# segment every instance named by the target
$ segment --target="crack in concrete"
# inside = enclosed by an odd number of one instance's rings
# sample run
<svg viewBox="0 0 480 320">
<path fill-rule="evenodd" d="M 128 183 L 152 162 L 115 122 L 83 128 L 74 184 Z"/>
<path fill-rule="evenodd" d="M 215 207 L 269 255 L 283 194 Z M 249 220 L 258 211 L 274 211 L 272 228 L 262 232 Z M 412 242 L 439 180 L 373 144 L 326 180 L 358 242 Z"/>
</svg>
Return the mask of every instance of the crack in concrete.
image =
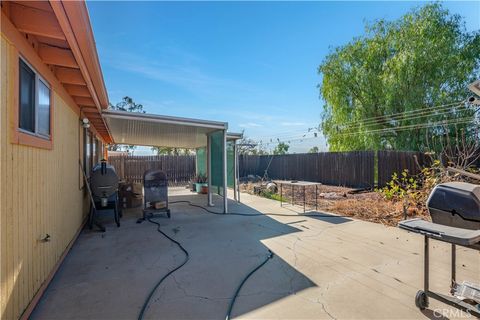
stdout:
<svg viewBox="0 0 480 320">
<path fill-rule="evenodd" d="M 336 316 L 335 318 L 326 308 L 324 303 L 321 303 L 319 302 L 321 306 L 324 311 L 331 319 L 336 320 Z"/>
<path fill-rule="evenodd" d="M 304 298 L 300 297 L 303 300 L 312 303 L 319 304 L 324 312 L 328 315 L 330 319 L 337 320 L 337 318 L 329 311 L 327 309 L 324 302 L 320 301 L 319 297 L 313 300 L 313 299 Z"/>
<path fill-rule="evenodd" d="M 183 287 L 181 286 L 180 282 L 179 282 L 174 274 L 171 275 L 171 276 L 178 290 L 182 291 L 185 297 L 196 298 L 206 300 L 223 300 L 230 299 L 232 298 L 220 297 L 212 297 L 200 295 L 197 295 L 186 292 L 188 291 Z"/>
</svg>

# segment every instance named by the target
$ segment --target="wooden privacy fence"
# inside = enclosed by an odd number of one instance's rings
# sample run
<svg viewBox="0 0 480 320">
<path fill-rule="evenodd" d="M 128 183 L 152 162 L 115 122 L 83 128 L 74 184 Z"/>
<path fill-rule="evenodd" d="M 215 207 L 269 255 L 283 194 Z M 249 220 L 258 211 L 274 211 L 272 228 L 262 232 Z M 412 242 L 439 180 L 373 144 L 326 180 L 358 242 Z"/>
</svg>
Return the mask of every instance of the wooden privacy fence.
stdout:
<svg viewBox="0 0 480 320">
<path fill-rule="evenodd" d="M 239 168 L 241 177 L 251 174 L 263 177 L 268 166 L 268 177 L 272 179 L 293 180 L 302 180 L 322 183 L 332 185 L 339 185 L 353 187 L 370 187 L 374 186 L 375 178 L 374 170 L 375 166 L 375 152 L 371 151 L 361 151 L 357 152 L 331 152 L 300 154 L 252 156 L 242 154 L 239 158 Z"/>
<path fill-rule="evenodd" d="M 157 156 L 109 156 L 108 161 L 115 169 L 121 180 L 122 179 L 131 182 L 142 183 L 143 179 L 143 175 L 146 170 L 153 169 L 159 169 L 165 172 L 169 181 L 169 185 L 173 186 L 185 184 L 192 180 L 196 173 L 195 160 L 195 156 L 191 155 L 159 155 Z"/>
<path fill-rule="evenodd" d="M 268 166 L 268 177 L 272 179 L 293 180 L 303 180 L 333 185 L 362 188 L 362 187 L 385 186 L 395 172 L 399 175 L 405 168 L 412 174 L 418 173 L 420 169 L 416 162 L 421 166 L 428 164 L 428 159 L 424 154 L 417 152 L 391 151 L 357 151 L 355 152 L 330 152 L 305 154 L 269 155 L 256 156 L 250 155 L 240 155 L 239 160 L 240 176 L 256 175 L 263 177 Z"/>
<path fill-rule="evenodd" d="M 378 186 L 385 186 L 392 179 L 392 175 L 396 172 L 399 177 L 403 170 L 408 170 L 409 175 L 414 175 L 420 173 L 422 167 L 430 164 L 430 159 L 424 153 L 418 152 L 396 151 L 378 151 Z"/>
<path fill-rule="evenodd" d="M 363 187 L 384 186 L 389 182 L 394 173 L 400 174 L 406 168 L 410 174 L 417 174 L 420 170 L 419 166 L 429 165 L 428 157 L 419 152 L 391 151 L 357 151 L 355 152 L 332 152 L 282 155 L 239 155 L 239 177 L 245 177 L 249 175 L 256 175 L 263 177 L 267 168 L 269 179 L 294 180 L 303 180 L 332 185 L 363 188 Z M 141 183 L 145 171 L 149 169 L 162 169 L 167 175 L 170 185 L 180 185 L 185 184 L 192 180 L 196 174 L 195 155 L 160 155 L 158 156 L 110 156 L 109 161 L 115 168 L 120 178 L 127 181 Z"/>
</svg>

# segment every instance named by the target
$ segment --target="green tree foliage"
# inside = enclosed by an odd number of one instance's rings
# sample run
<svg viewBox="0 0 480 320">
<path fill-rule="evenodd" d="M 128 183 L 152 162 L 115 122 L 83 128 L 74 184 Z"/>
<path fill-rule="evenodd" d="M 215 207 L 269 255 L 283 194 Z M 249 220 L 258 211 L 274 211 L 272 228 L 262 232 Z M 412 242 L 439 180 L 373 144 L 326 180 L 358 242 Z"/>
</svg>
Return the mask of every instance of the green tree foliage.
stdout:
<svg viewBox="0 0 480 320">
<path fill-rule="evenodd" d="M 464 100 L 468 94 L 467 85 L 480 77 L 480 32 L 467 32 L 460 16 L 451 14 L 438 3 L 434 3 L 415 9 L 398 20 L 391 22 L 380 20 L 366 27 L 366 34 L 336 49 L 328 55 L 319 67 L 318 72 L 324 76 L 319 86 L 321 95 L 325 102 L 322 123 L 322 129 L 332 151 L 376 149 L 425 150 L 425 138 L 426 134 L 440 135 L 451 134 L 452 123 L 465 121 L 454 127 L 460 130 L 470 130 L 474 121 L 474 110 L 456 102 Z M 440 121 L 447 121 L 447 125 L 437 126 Z M 453 104 L 444 108 L 436 107 L 444 104 Z"/>
<path fill-rule="evenodd" d="M 158 155 L 189 155 L 193 154 L 191 150 L 189 149 L 182 148 L 164 147 L 152 147 L 151 150 L 155 152 Z"/>
<path fill-rule="evenodd" d="M 319 150 L 318 146 L 313 146 L 315 147 L 310 148 L 308 152 L 309 153 L 318 153 L 319 151 Z"/>
<path fill-rule="evenodd" d="M 131 97 L 125 96 L 122 100 L 114 105 L 110 103 L 109 105 L 109 109 L 123 111 L 132 112 L 136 112 L 145 113 L 144 109 L 143 111 L 143 106 L 144 105 L 135 103 L 133 99 Z"/>
<path fill-rule="evenodd" d="M 135 103 L 133 99 L 131 97 L 125 96 L 122 100 L 114 105 L 110 103 L 109 105 L 109 109 L 114 110 L 131 112 L 135 112 L 146 113 L 143 109 L 143 105 Z M 136 146 L 128 145 L 119 145 L 113 144 L 115 145 L 110 145 L 108 146 L 108 150 L 113 151 L 126 151 L 130 153 L 134 151 L 135 147 Z"/>
<path fill-rule="evenodd" d="M 278 143 L 274 150 L 273 149 L 273 154 L 276 155 L 283 155 L 287 154 L 289 149 L 289 145 L 288 144 L 284 142 L 278 141 Z"/>
</svg>

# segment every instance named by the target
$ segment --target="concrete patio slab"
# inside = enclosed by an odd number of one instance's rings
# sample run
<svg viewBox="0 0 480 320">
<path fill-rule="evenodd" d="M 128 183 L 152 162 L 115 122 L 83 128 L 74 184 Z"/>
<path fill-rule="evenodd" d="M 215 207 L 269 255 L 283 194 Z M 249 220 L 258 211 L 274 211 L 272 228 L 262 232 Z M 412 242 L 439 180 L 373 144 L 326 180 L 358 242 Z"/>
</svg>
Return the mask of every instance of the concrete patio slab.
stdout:
<svg viewBox="0 0 480 320">
<path fill-rule="evenodd" d="M 233 317 L 247 319 L 417 319 L 468 318 L 470 317 L 433 300 L 429 311 L 420 312 L 414 305 L 414 295 L 423 285 L 423 238 L 399 229 L 341 217 L 329 216 L 314 218 L 302 216 L 251 216 L 214 215 L 183 203 L 171 204 L 172 218 L 157 218 L 162 230 L 181 243 L 189 251 L 190 259 L 186 265 L 171 276 L 158 288 L 145 315 L 145 319 L 224 319 L 232 295 L 244 276 L 265 259 L 270 248 L 275 254 L 274 258 L 252 276 L 242 289 L 233 310 Z M 104 234 L 84 229 L 33 314 L 32 319 L 135 319 L 149 291 L 161 277 L 183 261 L 184 255 L 178 248 L 156 231 L 156 226 L 148 222 L 137 224 L 136 220 L 141 214 L 139 210 L 127 210 L 119 229 L 111 223 Z M 448 245 L 431 241 L 431 289 L 447 294 L 449 290 L 450 251 Z M 242 193 L 242 205 L 231 201 L 229 207 L 231 212 L 296 214 L 295 208 L 281 208 L 278 202 Z M 457 278 L 480 283 L 480 253 L 458 248 L 458 265 Z M 204 196 L 194 195 L 183 189 L 174 189 L 169 201 L 190 200 L 199 205 L 207 203 Z M 212 210 L 221 210 L 221 198 L 214 198 L 218 206 Z"/>
</svg>

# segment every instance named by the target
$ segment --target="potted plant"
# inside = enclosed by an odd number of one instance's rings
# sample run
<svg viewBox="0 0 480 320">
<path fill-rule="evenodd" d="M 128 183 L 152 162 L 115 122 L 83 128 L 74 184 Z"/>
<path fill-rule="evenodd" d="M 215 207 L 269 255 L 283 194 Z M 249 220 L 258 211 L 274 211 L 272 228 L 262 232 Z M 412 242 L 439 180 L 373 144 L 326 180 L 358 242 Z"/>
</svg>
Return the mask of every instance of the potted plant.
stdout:
<svg viewBox="0 0 480 320">
<path fill-rule="evenodd" d="M 190 189 L 192 192 L 196 192 L 197 176 L 194 176 L 191 181 Z"/>
<path fill-rule="evenodd" d="M 199 173 L 196 177 L 195 190 L 197 193 L 201 193 L 202 191 L 202 186 L 208 186 L 207 181 L 207 179 L 206 175 L 200 174 Z"/>
</svg>

